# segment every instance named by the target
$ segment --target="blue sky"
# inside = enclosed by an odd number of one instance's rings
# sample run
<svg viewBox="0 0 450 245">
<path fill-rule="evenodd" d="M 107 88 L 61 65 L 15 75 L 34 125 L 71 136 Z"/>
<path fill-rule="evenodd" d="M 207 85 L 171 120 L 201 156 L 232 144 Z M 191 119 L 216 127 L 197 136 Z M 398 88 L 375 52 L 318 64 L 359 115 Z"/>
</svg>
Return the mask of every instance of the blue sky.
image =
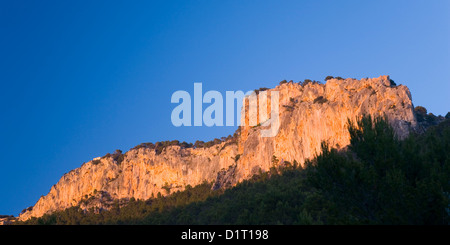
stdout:
<svg viewBox="0 0 450 245">
<path fill-rule="evenodd" d="M 45 195 L 63 174 L 96 157 L 118 149 L 125 151 L 143 142 L 174 140 L 193 142 L 198 139 L 206 141 L 233 133 L 236 127 L 173 127 L 170 120 L 171 111 L 176 106 L 170 103 L 171 94 L 179 89 L 193 92 L 193 82 L 203 82 L 203 91 L 250 90 L 261 87 L 273 87 L 284 79 L 298 81 L 306 79 L 322 80 L 328 75 L 358 78 L 388 75 L 399 84 L 405 84 L 410 88 L 414 104 L 425 106 L 431 113 L 444 115 L 449 111 L 450 71 L 450 1 L 445 1 L 178 1 L 17 1 L 0 1 L 0 110 L 0 147 L 2 154 L 0 161 L 0 214 L 17 214 L 23 209 L 34 204 L 41 195 Z"/>
</svg>

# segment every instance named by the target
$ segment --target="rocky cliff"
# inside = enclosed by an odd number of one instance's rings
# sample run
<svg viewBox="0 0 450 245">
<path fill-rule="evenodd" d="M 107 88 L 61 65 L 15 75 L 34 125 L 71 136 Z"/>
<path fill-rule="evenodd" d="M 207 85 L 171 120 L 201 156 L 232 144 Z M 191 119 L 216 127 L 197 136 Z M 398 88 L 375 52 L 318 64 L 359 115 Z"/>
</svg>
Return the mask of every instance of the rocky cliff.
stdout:
<svg viewBox="0 0 450 245">
<path fill-rule="evenodd" d="M 188 185 L 194 186 L 204 181 L 215 182 L 213 188 L 226 188 L 261 171 L 266 171 L 273 167 L 287 162 L 303 164 L 306 159 L 311 158 L 320 151 L 320 143 L 325 140 L 332 146 L 339 148 L 347 146 L 350 140 L 347 128 L 348 119 L 355 120 L 363 115 L 386 116 L 400 138 L 404 137 L 412 130 L 417 129 L 418 125 L 415 117 L 410 93 L 407 87 L 402 85 L 397 86 L 386 76 L 371 79 L 330 79 L 324 84 L 314 82 L 302 83 L 285 82 L 274 88 L 267 90 L 268 96 L 273 91 L 279 91 L 279 131 L 275 137 L 262 137 L 261 132 L 264 128 L 260 123 L 258 113 L 249 115 L 248 111 L 242 116 L 242 120 L 249 122 L 250 117 L 256 117 L 257 126 L 243 125 L 235 137 L 209 147 L 185 147 L 178 145 L 173 145 L 157 150 L 153 147 L 142 146 L 134 148 L 124 154 L 107 156 L 90 161 L 64 175 L 50 190 L 46 196 L 41 197 L 35 205 L 27 209 L 18 218 L 23 221 L 33 216 L 38 217 L 46 213 L 78 205 L 84 208 L 93 207 L 97 210 L 105 208 L 114 200 L 147 199 L 159 194 L 166 195 L 173 191 L 182 190 Z M 272 110 L 269 102 L 266 109 Z"/>
</svg>

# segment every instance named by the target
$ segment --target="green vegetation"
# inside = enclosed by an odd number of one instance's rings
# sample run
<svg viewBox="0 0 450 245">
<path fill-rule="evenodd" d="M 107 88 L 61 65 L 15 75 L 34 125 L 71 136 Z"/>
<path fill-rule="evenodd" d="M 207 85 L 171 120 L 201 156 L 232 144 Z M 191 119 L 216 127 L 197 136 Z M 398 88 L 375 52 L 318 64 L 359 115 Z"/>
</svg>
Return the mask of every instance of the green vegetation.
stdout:
<svg viewBox="0 0 450 245">
<path fill-rule="evenodd" d="M 275 165 L 279 163 L 279 162 L 278 158 L 274 155 L 272 156 L 272 160 L 271 160 L 273 165 Z"/>
<path fill-rule="evenodd" d="M 236 163 L 239 159 L 241 155 L 239 154 L 237 154 L 234 159 L 234 160 Z"/>
<path fill-rule="evenodd" d="M 305 79 L 302 83 L 300 80 L 299 84 L 303 86 L 305 86 L 309 84 L 321 84 L 321 82 L 319 81 L 307 79 Z"/>
<path fill-rule="evenodd" d="M 309 179 L 312 186 L 320 192 L 328 218 L 326 223 L 339 224 L 449 224 L 449 214 L 446 210 L 449 206 L 449 200 L 447 194 L 450 189 L 450 154 L 448 150 L 450 146 L 450 122 L 446 121 L 437 127 L 431 128 L 423 135 L 412 135 L 403 141 L 396 140 L 392 129 L 385 120 L 377 119 L 373 123 L 370 117 L 362 119 L 357 125 L 350 124 L 349 130 L 351 137 L 351 144 L 347 153 L 340 153 L 324 145 L 322 154 L 311 163 Z"/>
<path fill-rule="evenodd" d="M 390 86 L 394 87 L 397 86 L 394 80 L 390 79 Z"/>
<path fill-rule="evenodd" d="M 439 124 L 440 123 L 446 119 L 450 118 L 450 116 L 448 112 L 446 116 L 447 117 L 440 116 L 436 116 L 432 113 L 428 113 L 427 115 L 427 109 L 424 107 L 420 106 L 416 106 L 414 109 L 414 111 L 416 118 L 420 125 L 427 127 Z"/>
<path fill-rule="evenodd" d="M 327 81 L 334 78 L 333 76 L 328 76 L 323 80 Z"/>
<path fill-rule="evenodd" d="M 319 96 L 315 99 L 314 99 L 313 103 L 317 103 L 322 104 L 327 102 L 328 100 L 322 96 Z"/>
<path fill-rule="evenodd" d="M 124 159 L 124 155 L 121 150 L 118 149 L 112 154 L 109 153 L 102 157 L 103 158 L 111 157 L 118 165 L 120 165 Z"/>
<path fill-rule="evenodd" d="M 93 166 L 94 165 L 98 165 L 101 161 L 100 159 L 95 159 L 93 160 L 92 161 Z"/>
<path fill-rule="evenodd" d="M 253 91 L 257 94 L 259 94 L 260 91 L 265 91 L 269 90 L 269 88 L 263 87 L 262 88 L 256 89 Z"/>
<path fill-rule="evenodd" d="M 299 167 L 296 160 L 293 165 L 286 161 L 277 168 L 273 167 L 267 172 L 261 172 L 250 179 L 242 182 L 227 190 L 211 190 L 212 183 L 204 183 L 195 187 L 187 186 L 183 192 L 178 191 L 166 197 L 160 196 L 146 200 L 130 200 L 126 206 L 120 206 L 117 200 L 109 211 L 103 211 L 97 214 L 83 211 L 77 206 L 39 218 L 34 218 L 18 224 L 450 224 L 450 201 L 450 120 L 446 120 L 438 125 L 430 127 L 424 134 L 419 135 L 413 134 L 401 141 L 396 138 L 393 130 L 385 120 L 366 117 L 355 124 L 349 123 L 351 143 L 347 151 L 338 151 L 322 143 L 322 153 L 306 163 L 304 168 Z M 277 156 L 273 156 L 273 162 L 278 162 Z"/>
<path fill-rule="evenodd" d="M 312 83 L 312 80 L 308 79 L 305 79 L 302 84 L 302 86 L 306 86 L 307 84 Z"/>
<path fill-rule="evenodd" d="M 286 108 L 286 110 L 291 112 L 296 108 L 294 106 L 288 105 L 281 105 L 285 108 Z"/>
<path fill-rule="evenodd" d="M 163 188 L 166 192 L 166 194 L 170 194 L 171 190 L 171 185 L 169 185 L 166 181 L 163 187 L 162 185 L 162 190 Z"/>
<path fill-rule="evenodd" d="M 180 143 L 178 140 L 166 141 L 156 142 L 155 144 L 151 143 L 143 143 L 131 149 L 138 149 L 145 148 L 155 150 L 156 155 L 161 154 L 166 147 L 171 146 L 179 146 L 182 148 L 207 148 L 225 142 L 223 149 L 225 146 L 236 143 L 237 136 L 240 129 L 239 129 L 232 135 L 218 139 L 216 138 L 210 141 L 206 142 L 197 140 L 194 144 L 188 143 L 184 141 Z M 114 159 L 119 163 L 123 160 L 123 156 L 121 159 L 119 155 L 123 153 L 119 150 L 115 150 L 120 152 L 120 154 L 117 154 Z M 114 154 L 108 154 L 105 156 L 114 156 L 115 152 Z"/>
</svg>

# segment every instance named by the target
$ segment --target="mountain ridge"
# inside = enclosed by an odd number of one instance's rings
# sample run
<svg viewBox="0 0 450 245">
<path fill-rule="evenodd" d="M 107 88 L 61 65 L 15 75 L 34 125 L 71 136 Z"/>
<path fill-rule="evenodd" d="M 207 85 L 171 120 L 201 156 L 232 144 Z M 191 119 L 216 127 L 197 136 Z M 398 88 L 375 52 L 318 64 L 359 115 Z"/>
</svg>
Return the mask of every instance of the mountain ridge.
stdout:
<svg viewBox="0 0 450 245">
<path fill-rule="evenodd" d="M 330 78 L 325 84 L 310 81 L 302 83 L 284 82 L 274 88 L 266 91 L 279 91 L 280 130 L 275 137 L 261 137 L 262 126 L 241 126 L 233 138 L 205 147 L 182 146 L 178 145 L 154 146 L 142 144 L 123 154 L 118 152 L 90 161 L 67 173 L 52 187 L 47 195 L 40 198 L 34 206 L 24 210 L 19 217 L 20 221 L 78 205 L 85 209 L 93 208 L 98 211 L 106 209 L 113 200 L 146 199 L 160 195 L 168 195 L 171 191 L 183 190 L 188 186 L 197 185 L 205 181 L 214 182 L 214 188 L 227 188 L 261 171 L 268 171 L 271 167 L 295 162 L 301 165 L 320 151 L 321 144 L 324 140 L 332 147 L 343 148 L 349 144 L 350 137 L 347 131 L 347 120 L 354 121 L 364 115 L 385 116 L 394 129 L 399 138 L 404 138 L 412 131 L 424 131 L 416 117 L 409 89 L 403 85 L 397 85 L 387 76 L 381 76 L 377 78 L 353 79 Z M 246 113 L 240 117 L 247 123 L 253 115 Z"/>
</svg>

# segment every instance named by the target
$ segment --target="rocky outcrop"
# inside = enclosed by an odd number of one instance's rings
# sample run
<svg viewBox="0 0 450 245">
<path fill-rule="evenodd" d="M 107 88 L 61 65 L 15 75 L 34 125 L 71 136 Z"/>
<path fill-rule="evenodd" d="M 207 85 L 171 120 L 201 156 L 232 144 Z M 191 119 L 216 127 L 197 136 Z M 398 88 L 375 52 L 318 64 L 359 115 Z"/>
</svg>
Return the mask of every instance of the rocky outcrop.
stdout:
<svg viewBox="0 0 450 245">
<path fill-rule="evenodd" d="M 378 78 L 355 80 L 357 79 L 329 79 L 326 84 L 310 82 L 306 84 L 285 83 L 271 90 L 279 91 L 280 105 L 280 128 L 278 134 L 274 137 L 261 137 L 261 126 L 242 126 L 239 144 L 239 152 L 240 156 L 235 174 L 238 181 L 250 177 L 253 173 L 253 168 L 257 166 L 266 171 L 271 167 L 286 161 L 292 163 L 296 161 L 300 164 L 320 153 L 321 142 L 326 141 L 331 147 L 342 148 L 350 144 L 350 137 L 347 129 L 348 119 L 354 121 L 364 115 L 370 115 L 374 118 L 378 116 L 386 116 L 399 138 L 405 138 L 410 131 L 418 128 L 409 89 L 402 85 L 397 86 L 393 84 L 388 76 L 382 76 Z M 244 121 L 249 122 L 248 113 Z"/>
<path fill-rule="evenodd" d="M 286 162 L 303 164 L 307 158 L 312 158 L 320 152 L 321 141 L 327 141 L 330 146 L 342 148 L 348 145 L 350 140 L 347 128 L 348 118 L 353 121 L 367 114 L 374 116 L 386 116 L 399 138 L 404 138 L 412 130 L 416 129 L 417 125 L 410 93 L 406 86 L 393 84 L 387 75 L 378 78 L 366 79 L 331 79 L 325 84 L 311 82 L 307 84 L 285 83 L 266 91 L 269 95 L 273 91 L 279 91 L 280 126 L 278 134 L 273 137 L 261 137 L 261 130 L 265 128 L 258 122 L 257 126 L 243 125 L 235 139 L 227 141 L 205 148 L 185 147 L 174 145 L 165 147 L 161 152 L 151 148 L 143 147 L 132 149 L 121 156 L 120 160 L 114 156 L 109 156 L 88 162 L 64 175 L 56 185 L 31 208 L 24 211 L 19 218 L 23 220 L 77 205 L 86 208 L 93 207 L 99 210 L 106 208 L 113 200 L 146 199 L 159 195 L 166 195 L 173 191 L 182 190 L 188 185 L 194 186 L 204 181 L 215 182 L 212 189 L 227 188 L 261 171 L 266 171 Z M 247 113 L 241 117 L 248 122 L 251 116 Z M 269 102 L 266 109 L 271 110 Z M 253 115 L 258 118 L 258 114 Z"/>
</svg>

